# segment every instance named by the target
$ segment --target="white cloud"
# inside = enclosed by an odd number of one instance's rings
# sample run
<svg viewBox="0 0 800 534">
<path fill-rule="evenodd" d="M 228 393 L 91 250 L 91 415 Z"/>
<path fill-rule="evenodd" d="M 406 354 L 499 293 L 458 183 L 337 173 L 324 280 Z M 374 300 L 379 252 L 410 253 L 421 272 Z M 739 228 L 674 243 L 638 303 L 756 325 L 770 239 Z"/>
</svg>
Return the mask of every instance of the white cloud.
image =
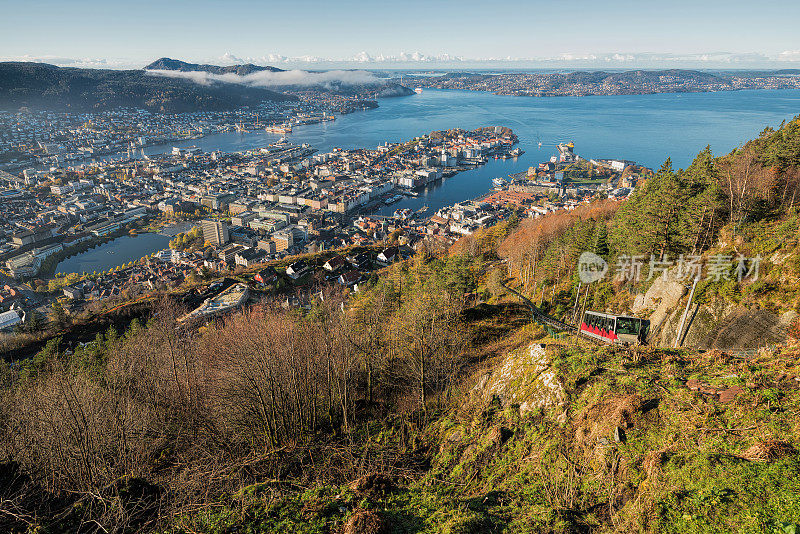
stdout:
<svg viewBox="0 0 800 534">
<path fill-rule="evenodd" d="M 187 72 L 168 70 L 147 70 L 149 75 L 188 79 L 202 85 L 208 85 L 214 82 L 232 83 L 255 87 L 316 86 L 314 85 L 328 86 L 335 84 L 343 85 L 372 84 L 382 83 L 380 79 L 372 73 L 362 70 L 334 70 L 318 72 L 310 72 L 302 70 L 289 70 L 281 72 L 271 72 L 267 71 L 257 72 L 242 76 L 234 73 L 222 74 L 215 74 L 198 71 Z"/>
<path fill-rule="evenodd" d="M 247 63 L 250 61 L 238 57 L 234 55 L 227 51 L 220 59 L 222 65 L 233 65 Z"/>
<path fill-rule="evenodd" d="M 792 62 L 800 62 L 800 50 L 787 50 L 782 52 L 778 56 L 781 61 Z"/>
<path fill-rule="evenodd" d="M 780 53 L 766 54 L 758 52 L 740 53 L 717 51 L 689 53 L 633 52 L 620 51 L 604 53 L 592 52 L 566 52 L 552 56 L 514 56 L 469 58 L 448 53 L 428 54 L 418 51 L 403 51 L 393 54 L 374 51 L 361 51 L 351 56 L 339 57 L 324 57 L 311 55 L 289 56 L 275 52 L 256 56 L 245 56 L 227 52 L 220 56 L 200 59 L 190 58 L 185 59 L 202 63 L 225 65 L 249 63 L 265 66 L 272 65 L 287 69 L 301 69 L 394 68 L 413 68 L 417 65 L 467 68 L 496 66 L 508 68 L 525 67 L 586 68 L 777 68 L 793 65 L 800 61 L 800 50 L 786 50 Z M 70 58 L 53 55 L 34 56 L 25 55 L 13 57 L 0 57 L 0 61 L 34 61 L 64 66 L 119 69 L 124 68 L 140 68 L 146 63 L 122 58 L 111 59 L 99 58 Z M 291 84 L 298 85 L 304 83 L 305 77 L 297 74 L 286 77 L 295 79 Z M 278 85 L 270 79 L 259 83 Z"/>
<path fill-rule="evenodd" d="M 459 62 L 464 59 L 459 56 L 454 56 L 446 53 L 437 55 L 428 55 L 418 51 L 410 52 L 402 51 L 397 55 L 387 55 L 380 53 L 373 57 L 365 52 L 360 53 L 357 57 L 371 57 L 373 62 L 378 63 L 433 63 L 438 62 L 442 63 L 453 62 Z"/>
<path fill-rule="evenodd" d="M 370 53 L 366 51 L 361 51 L 351 56 L 343 57 L 323 57 L 310 55 L 288 56 L 277 53 L 271 53 L 260 56 L 238 56 L 228 52 L 217 58 L 206 59 L 201 62 L 205 63 L 231 65 L 235 64 L 252 63 L 258 65 L 280 65 L 325 64 L 343 64 L 354 63 L 363 64 L 418 63 L 435 63 L 460 62 L 465 61 L 463 57 L 445 53 L 437 55 L 428 55 L 418 51 L 408 52 L 404 51 L 394 55 L 381 53 Z M 494 57 L 473 61 L 495 61 Z M 500 60 L 511 60 L 510 56 Z"/>
<path fill-rule="evenodd" d="M 93 68 L 121 69 L 124 68 L 139 68 L 138 62 L 134 62 L 126 59 L 84 58 L 71 58 L 52 55 L 44 55 L 40 56 L 28 55 L 20 56 L 0 56 L 0 61 L 13 61 L 43 63 L 64 67 Z"/>
</svg>

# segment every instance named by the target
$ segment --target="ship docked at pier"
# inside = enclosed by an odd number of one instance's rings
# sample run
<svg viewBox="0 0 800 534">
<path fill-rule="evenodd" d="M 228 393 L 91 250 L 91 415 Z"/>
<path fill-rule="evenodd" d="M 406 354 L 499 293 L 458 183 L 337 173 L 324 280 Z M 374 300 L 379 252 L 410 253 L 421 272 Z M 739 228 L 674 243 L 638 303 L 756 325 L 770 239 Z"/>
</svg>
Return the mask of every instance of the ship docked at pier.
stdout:
<svg viewBox="0 0 800 534">
<path fill-rule="evenodd" d="M 291 124 L 283 123 L 285 124 L 269 125 L 264 129 L 268 133 L 283 134 L 292 133 L 292 128 Z"/>
</svg>

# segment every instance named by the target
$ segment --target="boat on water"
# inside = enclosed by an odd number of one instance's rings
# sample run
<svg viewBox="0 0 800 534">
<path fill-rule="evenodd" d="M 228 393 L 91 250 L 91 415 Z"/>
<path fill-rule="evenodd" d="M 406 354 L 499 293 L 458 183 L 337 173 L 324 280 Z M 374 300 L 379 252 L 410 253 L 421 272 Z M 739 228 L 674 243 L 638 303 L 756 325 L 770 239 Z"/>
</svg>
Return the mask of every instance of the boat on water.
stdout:
<svg viewBox="0 0 800 534">
<path fill-rule="evenodd" d="M 384 200 L 384 204 L 386 205 L 390 205 L 399 201 L 403 198 L 402 195 L 395 195 L 393 196 L 388 198 Z"/>
<path fill-rule="evenodd" d="M 502 160 L 519 157 L 520 155 L 524 154 L 524 151 L 518 148 L 516 148 L 502 153 L 496 154 L 492 157 L 495 159 L 504 159 Z"/>
<path fill-rule="evenodd" d="M 416 213 L 422 213 L 426 212 L 429 208 L 429 206 L 425 205 L 416 211 Z"/>
<path fill-rule="evenodd" d="M 292 126 L 289 124 L 282 124 L 278 125 L 268 125 L 265 129 L 266 133 L 286 134 L 292 132 Z"/>
<path fill-rule="evenodd" d="M 506 185 L 507 181 L 503 178 L 498 177 L 491 180 L 495 188 L 500 188 Z"/>
<path fill-rule="evenodd" d="M 418 87 L 414 89 L 414 92 L 417 94 L 421 94 L 423 91 L 424 90 L 420 87 Z"/>
</svg>

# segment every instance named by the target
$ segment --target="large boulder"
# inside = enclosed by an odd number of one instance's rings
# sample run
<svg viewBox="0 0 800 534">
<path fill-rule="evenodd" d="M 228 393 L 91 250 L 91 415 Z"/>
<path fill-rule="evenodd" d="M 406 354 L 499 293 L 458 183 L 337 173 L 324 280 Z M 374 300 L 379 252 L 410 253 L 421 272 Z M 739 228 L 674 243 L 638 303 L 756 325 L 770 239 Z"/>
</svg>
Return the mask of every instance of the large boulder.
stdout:
<svg viewBox="0 0 800 534">
<path fill-rule="evenodd" d="M 649 317 L 652 334 L 659 332 L 662 325 L 676 307 L 686 292 L 686 288 L 683 283 L 674 279 L 668 275 L 666 270 L 660 277 L 656 279 L 646 293 L 637 295 L 632 308 L 633 313 L 638 315 L 644 312 L 651 312 Z"/>
<path fill-rule="evenodd" d="M 557 418 L 560 422 L 566 421 L 566 413 L 563 408 L 566 401 L 564 387 L 552 366 L 545 345 L 538 343 L 533 343 L 528 346 L 510 352 L 499 367 L 492 372 L 483 376 L 472 391 L 488 403 L 497 398 L 504 407 L 518 405 L 521 415 L 555 407 L 559 408 Z"/>
</svg>

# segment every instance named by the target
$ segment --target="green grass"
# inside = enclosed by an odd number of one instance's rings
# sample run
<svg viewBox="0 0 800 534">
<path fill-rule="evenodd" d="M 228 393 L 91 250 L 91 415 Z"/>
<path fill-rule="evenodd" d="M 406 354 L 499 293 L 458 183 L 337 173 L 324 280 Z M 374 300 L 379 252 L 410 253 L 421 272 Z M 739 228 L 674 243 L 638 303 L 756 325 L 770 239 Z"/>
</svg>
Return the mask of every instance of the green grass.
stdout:
<svg viewBox="0 0 800 534">
<path fill-rule="evenodd" d="M 770 464 L 746 461 L 739 458 L 714 454 L 687 453 L 673 456 L 665 467 L 665 478 L 674 484 L 656 503 L 656 514 L 655 529 L 662 532 L 693 533 L 717 531 L 748 533 L 784 532 L 784 526 L 793 524 L 800 525 L 800 460 L 797 456 L 780 460 Z"/>
<path fill-rule="evenodd" d="M 800 526 L 800 456 L 795 453 L 765 462 L 742 458 L 750 445 L 769 439 L 780 439 L 798 447 L 800 390 L 788 376 L 800 376 L 797 347 L 757 356 L 749 362 L 687 351 L 643 350 L 639 354 L 612 347 L 602 347 L 569 341 L 551 343 L 548 353 L 568 396 L 568 423 L 558 424 L 549 412 L 520 417 L 517 406 L 461 402 L 412 434 L 409 440 L 424 444 L 431 466 L 406 479 L 387 495 L 360 495 L 343 485 L 321 486 L 270 498 L 269 486 L 249 486 L 214 508 L 183 519 L 192 527 L 184 532 L 330 532 L 340 528 L 356 509 L 375 510 L 390 524 L 394 533 L 548 532 L 559 533 L 586 531 L 609 532 L 792 532 Z M 717 386 L 740 385 L 745 390 L 735 402 L 725 405 L 687 389 L 684 382 L 690 377 Z M 617 423 L 619 402 L 634 395 L 649 407 L 631 414 L 624 441 L 616 444 L 612 430 Z M 374 446 L 397 444 L 398 432 L 377 422 L 360 430 L 357 439 L 370 439 Z M 579 429 L 586 428 L 594 438 L 579 438 Z"/>
</svg>

